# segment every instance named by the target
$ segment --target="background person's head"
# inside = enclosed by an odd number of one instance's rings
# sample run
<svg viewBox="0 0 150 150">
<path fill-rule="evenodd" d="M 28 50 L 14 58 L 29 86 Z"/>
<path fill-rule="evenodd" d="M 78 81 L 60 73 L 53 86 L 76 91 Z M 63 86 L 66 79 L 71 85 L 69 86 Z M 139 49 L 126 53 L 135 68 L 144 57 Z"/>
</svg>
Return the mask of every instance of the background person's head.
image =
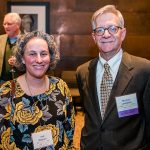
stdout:
<svg viewBox="0 0 150 150">
<path fill-rule="evenodd" d="M 22 26 L 21 24 L 23 32 L 26 32 L 24 33 L 29 32 L 33 31 L 34 21 L 34 19 L 32 15 L 24 15 L 22 18 Z"/>
<path fill-rule="evenodd" d="M 56 65 L 59 60 L 59 52 L 57 47 L 53 36 L 48 34 L 41 31 L 34 31 L 23 35 L 18 39 L 17 43 L 16 52 L 15 57 L 16 55 L 16 62 L 15 66 L 19 69 L 18 70 L 25 72 L 23 71 L 26 71 L 26 67 L 23 61 L 23 59 L 26 49 L 28 43 L 35 38 L 42 39 L 45 41 L 46 41 L 48 48 L 50 56 L 50 58 L 49 69 L 46 71 L 53 70 L 56 66 Z"/>
<path fill-rule="evenodd" d="M 19 34 L 20 30 L 21 23 L 21 19 L 18 13 L 8 13 L 4 16 L 3 25 L 3 26 L 7 35 L 11 38 L 15 37 Z"/>
</svg>

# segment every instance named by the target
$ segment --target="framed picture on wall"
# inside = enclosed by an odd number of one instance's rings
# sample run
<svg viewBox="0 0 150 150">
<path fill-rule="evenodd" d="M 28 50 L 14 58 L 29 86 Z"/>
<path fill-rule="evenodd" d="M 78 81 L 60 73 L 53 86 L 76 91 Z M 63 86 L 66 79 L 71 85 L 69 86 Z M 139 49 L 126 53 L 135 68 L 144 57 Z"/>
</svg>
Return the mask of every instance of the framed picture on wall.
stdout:
<svg viewBox="0 0 150 150">
<path fill-rule="evenodd" d="M 28 32 L 36 30 L 43 31 L 49 33 L 50 33 L 50 19 L 49 15 L 50 11 L 49 3 L 47 2 L 8 2 L 7 4 L 8 8 L 8 12 L 14 12 L 19 13 L 19 14 L 21 17 L 22 18 L 21 31 L 25 33 L 26 32 Z"/>
</svg>

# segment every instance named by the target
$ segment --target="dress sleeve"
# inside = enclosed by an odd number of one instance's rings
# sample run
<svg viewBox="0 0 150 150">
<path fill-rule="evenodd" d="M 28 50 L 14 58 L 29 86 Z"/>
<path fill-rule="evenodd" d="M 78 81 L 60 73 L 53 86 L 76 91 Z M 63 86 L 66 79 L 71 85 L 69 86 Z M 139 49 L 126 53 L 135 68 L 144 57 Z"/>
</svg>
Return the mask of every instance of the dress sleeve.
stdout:
<svg viewBox="0 0 150 150">
<path fill-rule="evenodd" d="M 10 96 L 10 88 L 9 84 L 5 84 L 1 86 L 0 89 L 0 149 L 4 149 L 4 147 L 7 148 L 9 147 L 10 135 L 11 134 L 10 131 L 11 131 L 10 128 L 10 117 L 11 113 L 10 100 L 11 99 Z"/>
</svg>

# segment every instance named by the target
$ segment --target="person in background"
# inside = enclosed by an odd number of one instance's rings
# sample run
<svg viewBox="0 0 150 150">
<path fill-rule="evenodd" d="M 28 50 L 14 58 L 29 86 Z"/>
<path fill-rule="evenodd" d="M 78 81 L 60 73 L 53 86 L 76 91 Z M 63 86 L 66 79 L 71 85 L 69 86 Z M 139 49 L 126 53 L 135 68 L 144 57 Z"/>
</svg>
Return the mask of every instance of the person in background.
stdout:
<svg viewBox="0 0 150 150">
<path fill-rule="evenodd" d="M 26 34 L 19 38 L 17 43 L 16 60 L 15 65 L 18 70 L 25 72 L 24 74 L 18 77 L 13 80 L 8 81 L 2 84 L 0 90 L 0 149 L 6 149 L 11 150 L 15 149 L 20 150 L 26 149 L 30 150 L 35 149 L 42 149 L 68 150 L 73 148 L 73 144 L 74 126 L 75 120 L 74 116 L 75 114 L 73 106 L 72 99 L 70 92 L 66 83 L 62 79 L 55 77 L 46 75 L 46 71 L 54 69 L 59 59 L 59 53 L 53 36 L 39 31 L 34 31 Z"/>
<path fill-rule="evenodd" d="M 28 15 L 24 15 L 22 18 L 22 22 L 21 24 L 22 30 L 22 32 L 25 33 L 33 31 L 34 23 L 34 19 L 32 15 L 26 14 Z"/>
<path fill-rule="evenodd" d="M 92 30 L 93 28 L 92 36 L 95 42 L 99 49 L 99 55 L 98 57 L 83 64 L 78 67 L 76 73 L 78 85 L 85 112 L 85 123 L 81 135 L 81 150 L 150 150 L 150 61 L 143 58 L 137 57 L 129 54 L 122 49 L 122 43 L 125 38 L 126 34 L 126 29 L 124 26 L 124 19 L 120 11 L 116 9 L 114 5 L 106 5 L 95 12 L 92 17 Z"/>
<path fill-rule="evenodd" d="M 3 26 L 5 30 L 6 34 L 2 35 L 0 35 L 0 59 L 0 80 L 2 81 L 6 81 L 12 79 L 12 74 L 13 74 L 17 75 L 17 71 L 16 73 L 13 72 L 16 71 L 13 67 L 15 60 L 15 58 L 13 56 L 13 51 L 15 47 L 17 39 L 20 34 L 20 31 L 21 19 L 18 13 L 7 13 L 4 18 L 3 22 Z"/>
</svg>

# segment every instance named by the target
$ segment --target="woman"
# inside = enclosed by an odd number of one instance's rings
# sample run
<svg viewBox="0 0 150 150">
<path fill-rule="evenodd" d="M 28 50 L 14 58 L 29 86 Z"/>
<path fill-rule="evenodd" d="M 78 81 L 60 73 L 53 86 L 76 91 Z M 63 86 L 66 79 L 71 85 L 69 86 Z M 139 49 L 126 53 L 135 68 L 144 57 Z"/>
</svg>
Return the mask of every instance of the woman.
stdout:
<svg viewBox="0 0 150 150">
<path fill-rule="evenodd" d="M 74 130 L 74 110 L 72 104 L 72 99 L 68 88 L 65 82 L 58 78 L 52 76 L 48 77 L 46 74 L 47 71 L 55 68 L 56 64 L 59 59 L 59 54 L 54 41 L 53 37 L 45 33 L 37 31 L 28 33 L 19 39 L 17 44 L 16 59 L 16 67 L 22 71 L 26 73 L 13 80 L 15 82 L 8 81 L 3 84 L 0 89 L 0 95 L 1 93 L 0 102 L 0 149 L 17 150 L 23 150 L 42 149 L 51 150 L 49 149 L 61 150 L 65 150 L 72 149 L 72 145 Z"/>
</svg>

